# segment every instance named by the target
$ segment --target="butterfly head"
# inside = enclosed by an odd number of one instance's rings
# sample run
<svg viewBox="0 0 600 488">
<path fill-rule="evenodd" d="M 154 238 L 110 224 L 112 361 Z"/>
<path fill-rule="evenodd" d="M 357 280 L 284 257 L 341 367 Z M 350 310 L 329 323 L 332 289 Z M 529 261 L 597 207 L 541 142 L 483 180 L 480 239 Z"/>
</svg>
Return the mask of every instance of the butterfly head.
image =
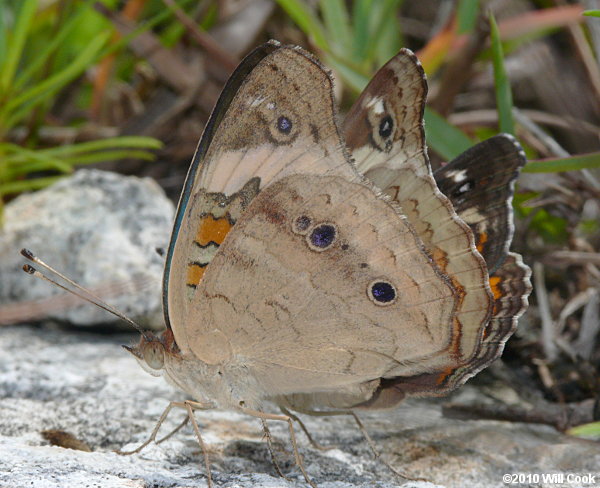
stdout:
<svg viewBox="0 0 600 488">
<path fill-rule="evenodd" d="M 128 351 L 138 360 L 143 369 L 154 376 L 161 376 L 164 368 L 166 355 L 174 353 L 176 347 L 171 331 L 166 329 L 159 337 L 150 332 L 145 332 L 141 335 L 140 342 L 134 346 L 122 346 Z"/>
</svg>

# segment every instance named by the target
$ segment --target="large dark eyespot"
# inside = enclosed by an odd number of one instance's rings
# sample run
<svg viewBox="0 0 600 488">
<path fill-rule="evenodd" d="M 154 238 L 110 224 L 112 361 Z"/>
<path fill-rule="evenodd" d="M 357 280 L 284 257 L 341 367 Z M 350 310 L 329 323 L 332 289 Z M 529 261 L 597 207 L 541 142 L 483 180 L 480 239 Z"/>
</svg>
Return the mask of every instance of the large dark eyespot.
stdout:
<svg viewBox="0 0 600 488">
<path fill-rule="evenodd" d="M 397 296 L 396 290 L 394 286 L 389 282 L 381 280 L 377 280 L 371 283 L 370 282 L 367 292 L 369 297 L 375 304 L 380 305 L 390 305 L 396 300 Z"/>
<path fill-rule="evenodd" d="M 388 115 L 381 119 L 379 126 L 379 134 L 383 139 L 387 139 L 392 134 L 393 128 L 393 121 L 392 116 Z"/>
<path fill-rule="evenodd" d="M 305 235 L 312 223 L 312 219 L 305 215 L 301 215 L 295 219 L 292 225 L 292 229 L 294 233 Z"/>
<path fill-rule="evenodd" d="M 291 132 L 292 128 L 292 121 L 288 118 L 285 116 L 280 116 L 277 121 L 277 127 L 280 132 L 287 135 Z"/>
<path fill-rule="evenodd" d="M 335 241 L 337 232 L 335 226 L 331 224 L 320 224 L 313 229 L 308 237 L 308 241 L 310 246 L 314 249 L 320 251 L 324 250 L 330 247 Z"/>
</svg>

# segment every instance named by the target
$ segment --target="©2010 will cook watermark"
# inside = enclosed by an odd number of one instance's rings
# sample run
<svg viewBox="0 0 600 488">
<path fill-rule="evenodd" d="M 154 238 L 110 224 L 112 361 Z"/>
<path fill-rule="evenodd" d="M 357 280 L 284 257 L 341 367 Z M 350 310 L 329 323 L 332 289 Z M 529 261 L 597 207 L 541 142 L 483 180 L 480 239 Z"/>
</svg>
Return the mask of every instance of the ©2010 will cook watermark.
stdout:
<svg viewBox="0 0 600 488">
<path fill-rule="evenodd" d="M 571 484 L 579 486 L 592 485 L 596 484 L 598 479 L 600 481 L 600 474 L 587 474 L 565 473 L 508 473 L 503 475 L 503 482 L 507 484 L 536 484 L 540 483 L 549 484 Z"/>
</svg>

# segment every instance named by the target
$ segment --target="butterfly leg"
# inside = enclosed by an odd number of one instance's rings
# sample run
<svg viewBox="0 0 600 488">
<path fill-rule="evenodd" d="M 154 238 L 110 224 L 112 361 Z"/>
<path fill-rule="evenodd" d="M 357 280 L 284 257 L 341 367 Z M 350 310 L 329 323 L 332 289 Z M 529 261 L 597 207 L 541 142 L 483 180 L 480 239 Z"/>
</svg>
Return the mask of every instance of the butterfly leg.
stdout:
<svg viewBox="0 0 600 488">
<path fill-rule="evenodd" d="M 430 481 L 423 478 L 418 478 L 412 477 L 403 472 L 398 470 L 389 464 L 381 455 L 374 442 L 368 433 L 359 417 L 355 413 L 350 411 L 346 413 L 353 417 L 358 427 L 370 448 L 372 452 L 374 457 L 384 464 L 391 472 L 400 477 L 412 481 Z"/>
<path fill-rule="evenodd" d="M 210 470 L 210 464 L 206 448 L 204 443 L 196 420 L 194 416 L 194 410 L 207 409 L 213 408 L 197 402 L 191 401 L 186 401 L 182 402 L 170 402 L 162 414 L 148 439 L 134 450 L 128 451 L 117 450 L 116 453 L 120 455 L 131 455 L 139 452 L 152 442 L 156 441 L 156 437 L 160 428 L 173 408 L 181 408 L 187 411 L 187 416 L 183 422 L 171 432 L 157 442 L 158 443 L 163 442 L 174 434 L 190 421 L 191 421 L 195 433 L 201 448 L 204 457 L 207 475 L 207 483 L 209 488 L 212 488 L 212 478 Z"/>
<path fill-rule="evenodd" d="M 166 409 L 164 410 L 155 427 L 150 435 L 147 440 L 135 449 L 130 451 L 124 451 L 120 450 L 114 451 L 120 455 L 131 455 L 139 452 L 156 439 L 157 434 L 160 428 L 170 412 L 175 405 L 176 402 L 170 402 Z"/>
<path fill-rule="evenodd" d="M 310 442 L 313 447 L 319 450 L 324 451 L 332 450 L 337 448 L 337 446 L 325 446 L 321 444 L 314 440 L 314 439 L 301 419 L 291 412 L 284 407 L 280 407 L 281 411 L 286 415 L 293 419 L 294 421 L 298 423 Z"/>
<path fill-rule="evenodd" d="M 210 467 L 210 463 L 207 450 L 203 441 L 198 424 L 194 415 L 194 410 L 203 409 L 207 407 L 200 403 L 191 401 L 184 401 L 186 402 L 176 404 L 178 406 L 186 409 L 188 413 L 188 417 L 191 422 L 204 457 L 206 473 L 207 473 L 207 482 L 208 488 L 213 488 L 212 479 Z"/>
<path fill-rule="evenodd" d="M 185 426 L 189 421 L 189 417 L 187 414 L 186 416 L 182 422 L 173 430 L 168 434 L 158 440 L 156 440 L 156 444 L 159 444 L 167 440 L 175 434 Z"/>
<path fill-rule="evenodd" d="M 387 467 L 391 472 L 400 477 L 412 481 L 430 481 L 423 478 L 418 478 L 412 477 L 398 470 L 389 464 L 381 455 L 370 435 L 368 433 L 362 422 L 356 414 L 352 411 L 341 410 L 339 411 L 303 411 L 301 412 L 313 416 L 330 416 L 335 415 L 339 416 L 342 415 L 351 416 L 354 420 L 372 452 L 374 457 Z"/>
<path fill-rule="evenodd" d="M 285 415 L 270 414 L 250 409 L 243 407 L 239 407 L 240 411 L 249 415 L 265 420 L 273 420 L 282 421 L 287 423 L 293 450 L 295 462 L 303 475 L 306 482 L 313 488 L 317 488 L 316 484 L 311 479 L 306 471 L 301 457 L 298 450 L 292 417 Z"/>
<path fill-rule="evenodd" d="M 274 452 L 272 440 L 272 436 L 265 419 L 261 419 L 268 447 L 272 462 L 276 471 L 279 476 L 287 481 L 290 481 L 283 473 L 276 459 Z"/>
</svg>

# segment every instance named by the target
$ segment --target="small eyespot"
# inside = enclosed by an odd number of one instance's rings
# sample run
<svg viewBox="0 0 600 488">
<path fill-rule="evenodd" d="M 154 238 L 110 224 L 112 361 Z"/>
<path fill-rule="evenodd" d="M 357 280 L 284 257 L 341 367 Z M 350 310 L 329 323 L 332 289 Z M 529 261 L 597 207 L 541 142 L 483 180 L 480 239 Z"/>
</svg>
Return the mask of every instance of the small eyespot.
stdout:
<svg viewBox="0 0 600 488">
<path fill-rule="evenodd" d="M 317 225 L 307 237 L 309 245 L 312 249 L 319 251 L 325 250 L 332 246 L 337 236 L 337 231 L 335 226 L 328 223 Z"/>
<path fill-rule="evenodd" d="M 379 134 L 383 139 L 387 139 L 392 134 L 393 128 L 393 121 L 392 116 L 388 115 L 381 119 L 379 126 Z"/>
<path fill-rule="evenodd" d="M 367 291 L 368 297 L 377 305 L 383 306 L 390 305 L 395 302 L 397 297 L 397 293 L 395 288 L 390 282 L 381 280 L 375 280 L 369 284 Z"/>
<path fill-rule="evenodd" d="M 342 251 L 343 249 L 344 251 L 349 249 L 349 245 L 347 244 L 342 244 L 341 247 Z"/>
<path fill-rule="evenodd" d="M 305 235 L 312 223 L 312 219 L 305 215 L 301 215 L 295 219 L 292 225 L 292 231 L 298 234 Z"/>
<path fill-rule="evenodd" d="M 280 116 L 277 121 L 277 128 L 281 133 L 286 134 L 290 134 L 293 125 L 291 120 L 285 116 Z"/>
</svg>

